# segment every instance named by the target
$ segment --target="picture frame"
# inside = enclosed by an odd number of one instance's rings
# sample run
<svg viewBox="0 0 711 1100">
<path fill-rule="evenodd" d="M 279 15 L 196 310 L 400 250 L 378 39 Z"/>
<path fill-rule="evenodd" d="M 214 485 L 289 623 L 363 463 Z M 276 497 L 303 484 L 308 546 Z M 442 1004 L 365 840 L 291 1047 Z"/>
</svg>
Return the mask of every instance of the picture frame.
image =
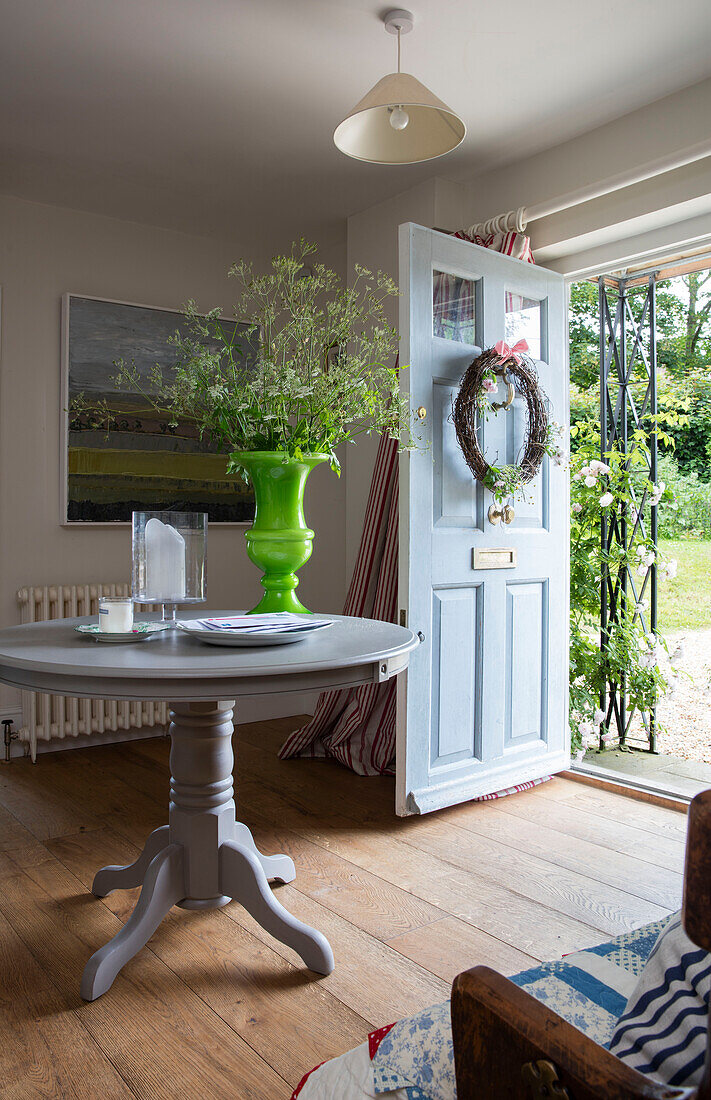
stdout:
<svg viewBox="0 0 711 1100">
<path fill-rule="evenodd" d="M 211 524 L 249 526 L 254 516 L 254 493 L 237 474 L 226 474 L 227 455 L 215 453 L 193 425 L 186 422 L 174 426 L 151 409 L 143 396 L 115 386 L 118 359 L 135 364 L 140 376 L 148 381 L 149 370 L 157 363 L 168 370 L 173 364 L 168 336 L 188 329 L 182 311 L 87 295 L 67 293 L 62 296 L 62 340 L 60 386 L 60 525 L 75 527 L 130 524 L 132 510 L 170 510 L 207 512 Z M 105 400 L 123 411 L 110 428 L 85 414 L 72 414 L 72 403 L 80 393 L 87 399 Z M 223 325 L 248 329 L 247 325 L 224 318 Z"/>
</svg>

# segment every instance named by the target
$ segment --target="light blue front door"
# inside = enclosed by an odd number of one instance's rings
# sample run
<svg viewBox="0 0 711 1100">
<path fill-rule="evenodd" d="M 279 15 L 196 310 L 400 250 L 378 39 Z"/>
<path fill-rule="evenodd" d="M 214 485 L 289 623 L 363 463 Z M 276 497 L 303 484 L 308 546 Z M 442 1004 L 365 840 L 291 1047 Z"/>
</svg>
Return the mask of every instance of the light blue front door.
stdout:
<svg viewBox="0 0 711 1100">
<path fill-rule="evenodd" d="M 459 448 L 451 419 L 452 403 L 466 368 L 481 351 L 501 340 L 527 339 L 554 420 L 568 427 L 565 287 L 561 275 L 413 224 L 400 226 L 401 356 L 413 410 L 420 410 L 424 448 L 402 458 L 401 471 L 400 619 L 425 638 L 400 685 L 398 702 L 397 813 L 423 813 L 564 769 L 570 763 L 567 715 L 568 621 L 568 483 L 566 471 L 546 458 L 523 503 L 514 501 L 515 516 L 510 524 L 489 522 L 492 495 L 474 479 Z M 526 404 L 517 393 L 513 405 L 480 425 L 482 451 L 491 462 L 512 463 L 519 459 L 526 425 Z"/>
</svg>

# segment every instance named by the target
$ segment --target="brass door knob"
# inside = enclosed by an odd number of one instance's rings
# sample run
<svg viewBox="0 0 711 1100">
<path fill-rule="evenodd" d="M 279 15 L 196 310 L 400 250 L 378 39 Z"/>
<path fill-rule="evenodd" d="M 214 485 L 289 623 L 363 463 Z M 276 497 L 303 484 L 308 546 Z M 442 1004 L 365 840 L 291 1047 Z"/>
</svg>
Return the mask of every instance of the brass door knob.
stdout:
<svg viewBox="0 0 711 1100">
<path fill-rule="evenodd" d="M 515 518 L 515 512 L 512 506 L 506 505 L 499 509 L 496 504 L 492 504 L 489 508 L 488 513 L 488 520 L 492 525 L 496 525 L 502 522 L 508 526 Z"/>
<path fill-rule="evenodd" d="M 416 411 L 416 415 L 418 419 L 422 421 L 426 418 L 427 412 L 426 408 L 424 406 L 420 406 Z"/>
</svg>

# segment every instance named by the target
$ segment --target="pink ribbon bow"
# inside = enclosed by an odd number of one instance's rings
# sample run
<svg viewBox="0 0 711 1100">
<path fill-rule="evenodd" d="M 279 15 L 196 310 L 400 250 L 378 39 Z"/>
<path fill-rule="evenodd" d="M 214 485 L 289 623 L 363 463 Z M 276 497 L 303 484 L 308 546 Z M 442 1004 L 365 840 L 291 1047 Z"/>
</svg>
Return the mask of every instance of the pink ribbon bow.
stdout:
<svg viewBox="0 0 711 1100">
<path fill-rule="evenodd" d="M 525 339 L 520 339 L 512 348 L 503 340 L 499 341 L 494 345 L 494 349 L 498 356 L 500 362 L 504 362 L 509 359 L 513 359 L 519 366 L 521 362 L 521 355 L 530 349 Z"/>
</svg>

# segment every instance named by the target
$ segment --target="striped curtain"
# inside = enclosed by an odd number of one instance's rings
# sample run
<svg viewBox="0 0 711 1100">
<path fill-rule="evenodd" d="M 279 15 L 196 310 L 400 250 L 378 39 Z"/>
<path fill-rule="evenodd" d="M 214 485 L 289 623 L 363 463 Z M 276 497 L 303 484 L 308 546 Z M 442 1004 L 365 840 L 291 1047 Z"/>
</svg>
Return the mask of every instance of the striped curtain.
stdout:
<svg viewBox="0 0 711 1100">
<path fill-rule="evenodd" d="M 396 717 L 396 679 L 387 682 L 320 694 L 313 718 L 289 736 L 278 754 L 283 759 L 293 757 L 334 758 L 361 775 L 392 774 L 395 751 Z M 398 461 L 396 440 L 381 436 L 371 485 L 357 560 L 343 611 L 345 615 L 395 622 L 397 610 L 398 506 Z M 434 307 L 444 320 L 455 299 L 460 303 L 457 323 L 464 326 L 473 319 L 473 295 L 470 301 L 453 282 L 455 277 L 443 275 L 443 283 L 434 286 Z M 461 230 L 455 236 L 529 262 L 534 263 L 529 237 L 510 232 L 486 238 L 472 237 Z M 515 306 L 513 294 L 507 312 Z"/>
<path fill-rule="evenodd" d="M 312 720 L 291 734 L 280 750 L 280 759 L 298 756 L 335 758 L 359 774 L 368 776 L 391 773 L 395 750 L 396 700 L 396 678 L 382 684 L 369 684 L 357 688 L 321 693 Z M 345 615 L 396 622 L 397 603 L 398 511 L 399 498 L 397 442 L 383 435 L 380 440 L 365 516 L 364 525 L 356 564 L 343 611 Z"/>
<path fill-rule="evenodd" d="M 501 233 L 496 233 L 483 237 L 478 234 L 470 235 L 464 231 L 458 231 L 452 235 L 483 247 L 490 248 L 503 254 L 530 263 L 535 263 L 529 236 L 512 231 Z"/>
</svg>

